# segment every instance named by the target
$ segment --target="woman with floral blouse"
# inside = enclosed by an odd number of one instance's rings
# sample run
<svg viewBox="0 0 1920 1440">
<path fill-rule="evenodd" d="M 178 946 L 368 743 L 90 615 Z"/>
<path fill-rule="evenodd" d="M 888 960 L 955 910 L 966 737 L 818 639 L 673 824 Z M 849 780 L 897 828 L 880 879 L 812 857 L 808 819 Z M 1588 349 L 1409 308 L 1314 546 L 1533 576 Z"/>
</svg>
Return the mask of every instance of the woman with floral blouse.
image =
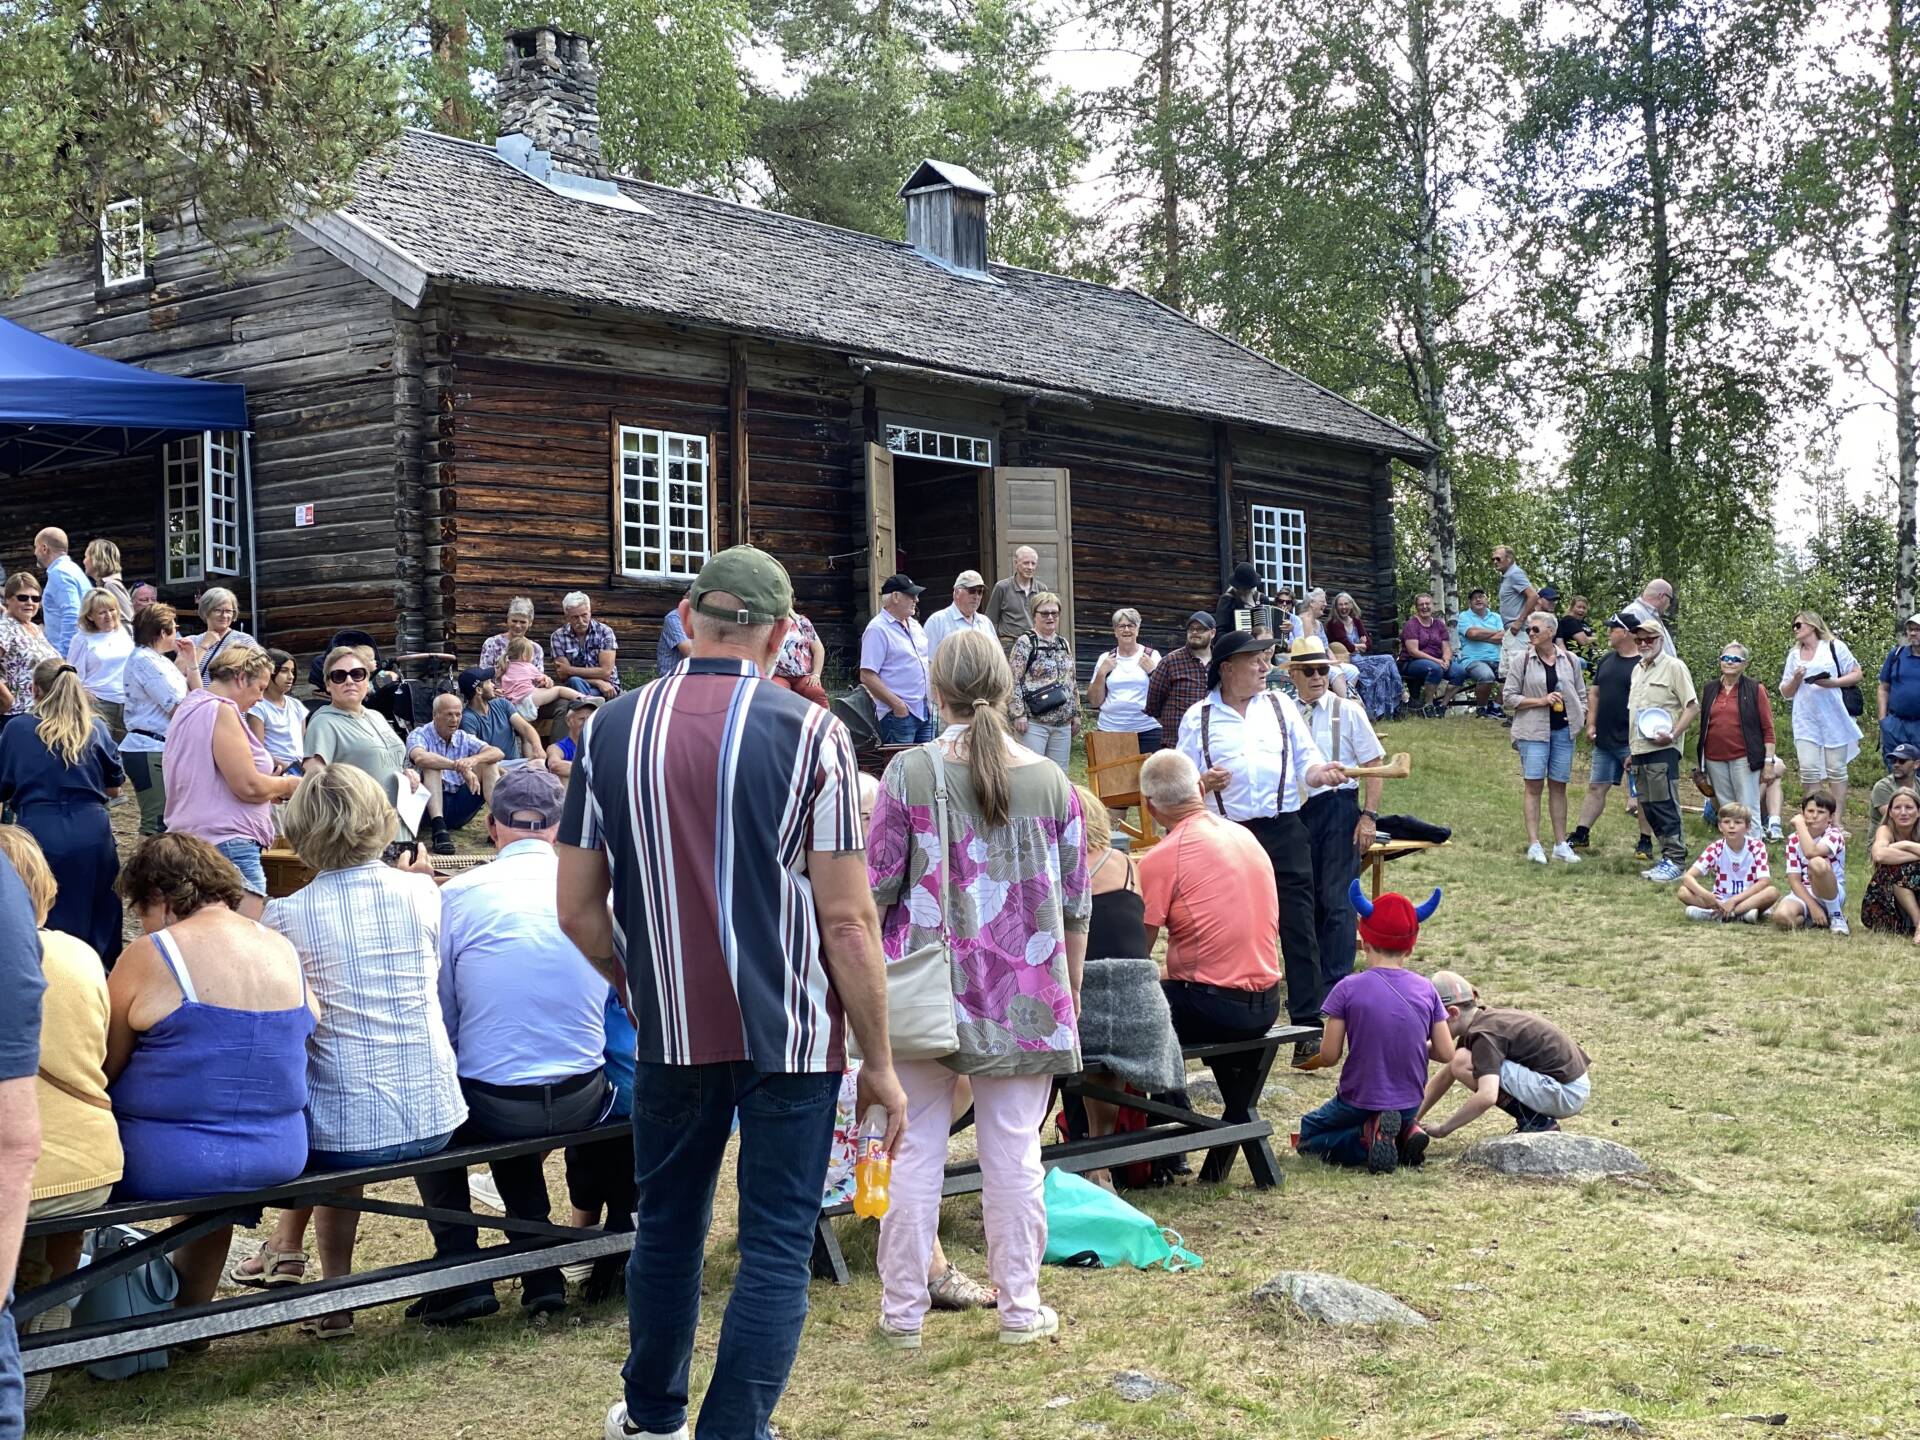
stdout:
<svg viewBox="0 0 1920 1440">
<path fill-rule="evenodd" d="M 1009 656 L 1013 686 L 1009 708 L 1013 729 L 1027 749 L 1054 761 L 1064 773 L 1070 762 L 1072 743 L 1080 728 L 1079 700 L 1072 647 L 1060 631 L 1062 603 L 1058 595 L 1042 590 L 1030 601 L 1034 630 L 1016 639 Z"/>
</svg>

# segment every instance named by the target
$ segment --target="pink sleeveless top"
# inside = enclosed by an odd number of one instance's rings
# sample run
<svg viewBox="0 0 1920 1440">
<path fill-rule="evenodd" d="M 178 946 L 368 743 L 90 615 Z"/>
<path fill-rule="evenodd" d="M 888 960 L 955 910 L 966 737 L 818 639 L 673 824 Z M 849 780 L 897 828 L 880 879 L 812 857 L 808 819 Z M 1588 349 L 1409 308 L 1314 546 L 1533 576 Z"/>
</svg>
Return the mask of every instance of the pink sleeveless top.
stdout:
<svg viewBox="0 0 1920 1440">
<path fill-rule="evenodd" d="M 257 771 L 271 775 L 273 764 L 263 744 L 247 729 L 235 703 L 204 688 L 190 692 L 174 710 L 163 757 L 166 796 L 165 823 L 168 831 L 195 836 L 214 844 L 246 838 L 266 848 L 276 836 L 269 802 L 244 803 L 235 795 L 220 772 L 212 754 L 214 728 L 220 705 L 230 708 L 241 722 Z"/>
</svg>

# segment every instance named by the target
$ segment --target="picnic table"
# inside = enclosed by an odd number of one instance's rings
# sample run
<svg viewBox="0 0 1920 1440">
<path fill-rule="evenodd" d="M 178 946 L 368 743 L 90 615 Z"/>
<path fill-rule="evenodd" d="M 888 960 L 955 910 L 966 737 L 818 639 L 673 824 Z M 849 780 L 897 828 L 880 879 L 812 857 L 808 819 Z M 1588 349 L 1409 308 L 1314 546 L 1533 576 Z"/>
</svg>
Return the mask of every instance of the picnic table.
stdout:
<svg viewBox="0 0 1920 1440">
<path fill-rule="evenodd" d="M 1225 1178 L 1236 1155 L 1244 1155 L 1257 1189 L 1277 1188 L 1283 1182 L 1270 1142 L 1274 1127 L 1256 1114 L 1250 1121 L 1236 1123 L 1144 1096 L 1122 1092 L 1087 1080 L 1084 1076 L 1061 1077 L 1056 1091 L 1123 1105 L 1146 1113 L 1150 1122 L 1145 1129 L 1044 1145 L 1041 1152 L 1043 1168 L 1077 1174 L 1206 1149 L 1210 1152 L 1200 1178 L 1211 1184 Z M 1185 1057 L 1213 1063 L 1222 1057 L 1253 1054 L 1257 1059 L 1251 1092 L 1257 1102 L 1280 1047 L 1319 1036 L 1319 1027 L 1282 1024 L 1253 1039 L 1182 1047 Z M 845 1285 L 851 1278 L 832 1221 L 853 1211 L 849 1201 L 822 1209 L 817 1226 L 812 1261 L 814 1277 Z M 977 1159 L 948 1164 L 941 1196 L 978 1193 L 983 1185 Z"/>
</svg>

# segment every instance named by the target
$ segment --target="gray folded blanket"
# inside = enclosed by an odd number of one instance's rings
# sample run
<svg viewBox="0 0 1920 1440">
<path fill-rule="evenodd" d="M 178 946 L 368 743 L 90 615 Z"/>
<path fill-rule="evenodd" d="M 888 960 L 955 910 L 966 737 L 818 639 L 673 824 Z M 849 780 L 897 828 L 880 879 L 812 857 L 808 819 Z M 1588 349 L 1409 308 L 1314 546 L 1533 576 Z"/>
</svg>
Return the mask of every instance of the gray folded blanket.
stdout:
<svg viewBox="0 0 1920 1440">
<path fill-rule="evenodd" d="M 1181 1048 L 1161 986 L 1158 965 L 1151 959 L 1087 959 L 1083 972 L 1080 1046 L 1086 1070 L 1105 1069 L 1121 1080 L 1151 1094 L 1179 1089 L 1184 1083 L 1185 1071 Z"/>
</svg>

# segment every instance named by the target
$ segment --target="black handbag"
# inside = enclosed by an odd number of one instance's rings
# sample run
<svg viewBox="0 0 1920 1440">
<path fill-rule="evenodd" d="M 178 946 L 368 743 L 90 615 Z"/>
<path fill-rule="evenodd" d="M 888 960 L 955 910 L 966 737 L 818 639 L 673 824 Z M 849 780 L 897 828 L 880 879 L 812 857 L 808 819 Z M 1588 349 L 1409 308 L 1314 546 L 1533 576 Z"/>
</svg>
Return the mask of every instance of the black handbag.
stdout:
<svg viewBox="0 0 1920 1440">
<path fill-rule="evenodd" d="M 1029 714 L 1044 714 L 1060 709 L 1073 702 L 1076 697 L 1075 689 L 1066 682 L 1057 681 L 1047 685 L 1022 689 L 1022 700 Z M 1042 641 L 1034 639 L 1033 652 L 1036 656 Z M 1052 642 L 1065 651 L 1066 646 L 1062 639 Z"/>
<path fill-rule="evenodd" d="M 1848 715 L 1856 718 L 1863 715 L 1864 705 L 1860 684 L 1840 688 L 1844 709 Z M 1835 674 L 1840 674 L 1836 647 L 1829 641 L 1830 656 L 1833 660 Z"/>
</svg>

